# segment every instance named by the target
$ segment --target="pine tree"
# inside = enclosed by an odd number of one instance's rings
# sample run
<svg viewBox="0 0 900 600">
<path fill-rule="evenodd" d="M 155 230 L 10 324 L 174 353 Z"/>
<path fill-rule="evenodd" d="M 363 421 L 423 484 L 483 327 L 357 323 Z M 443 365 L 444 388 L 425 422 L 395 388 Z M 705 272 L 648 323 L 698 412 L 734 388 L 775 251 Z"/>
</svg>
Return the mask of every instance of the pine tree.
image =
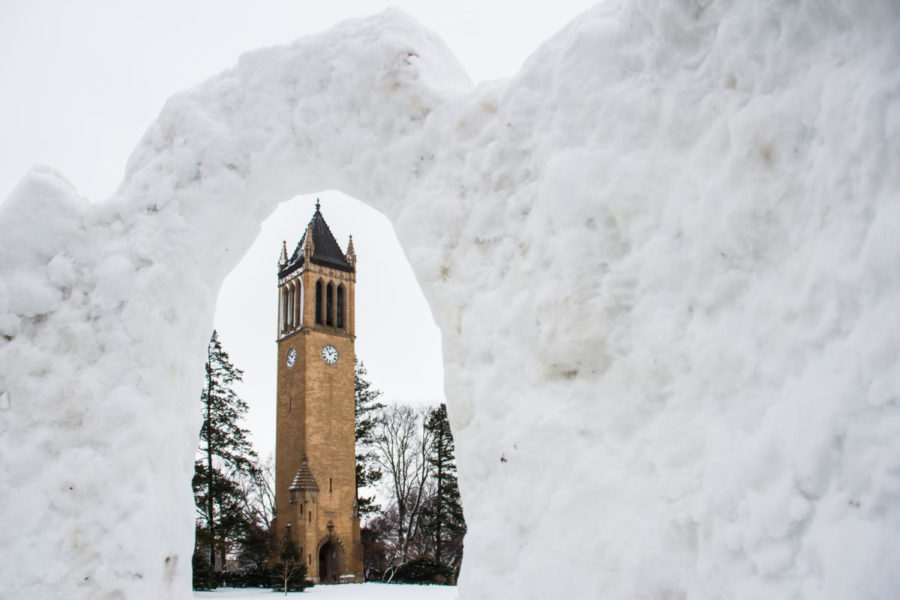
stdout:
<svg viewBox="0 0 900 600">
<path fill-rule="evenodd" d="M 279 582 L 285 596 L 290 591 L 303 591 L 307 585 L 305 580 L 306 572 L 306 566 L 300 554 L 299 549 L 291 536 L 286 536 L 282 543 L 279 554 L 280 562 L 274 566 L 273 571 Z"/>
<path fill-rule="evenodd" d="M 446 406 L 443 402 L 440 406 L 431 411 L 425 427 L 431 434 L 431 442 L 429 460 L 433 468 L 434 493 L 424 509 L 424 529 L 434 545 L 434 557 L 437 562 L 457 569 L 462 557 L 462 541 L 466 528 L 456 475 L 455 454 L 455 446 L 447 414 Z"/>
<path fill-rule="evenodd" d="M 200 456 L 195 463 L 194 490 L 196 504 L 205 528 L 204 535 L 197 540 L 208 545 L 210 571 L 215 571 L 217 549 L 220 557 L 218 564 L 223 565 L 228 540 L 238 537 L 246 524 L 240 479 L 253 476 L 257 457 L 248 438 L 248 432 L 239 423 L 249 408 L 233 389 L 234 384 L 241 381 L 243 372 L 234 365 L 220 343 L 217 332 L 213 331 L 208 347 L 208 359 L 205 367 L 206 384 L 201 394 L 204 418 L 200 436 Z"/>
<path fill-rule="evenodd" d="M 377 512 L 381 509 L 374 501 L 374 496 L 359 497 L 359 489 L 373 486 L 382 478 L 382 472 L 378 467 L 377 459 L 372 446 L 374 439 L 378 411 L 384 408 L 384 404 L 377 401 L 383 392 L 373 388 L 371 382 L 366 379 L 367 371 L 363 363 L 354 358 L 355 380 L 356 442 L 356 468 L 357 504 L 360 517 Z"/>
</svg>

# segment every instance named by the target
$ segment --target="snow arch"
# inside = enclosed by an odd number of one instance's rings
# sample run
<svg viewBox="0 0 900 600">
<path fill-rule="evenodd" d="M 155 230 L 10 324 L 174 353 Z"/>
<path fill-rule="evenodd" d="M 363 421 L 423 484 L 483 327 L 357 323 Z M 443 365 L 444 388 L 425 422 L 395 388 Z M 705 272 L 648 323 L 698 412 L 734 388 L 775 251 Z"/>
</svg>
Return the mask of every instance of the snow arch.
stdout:
<svg viewBox="0 0 900 600">
<path fill-rule="evenodd" d="M 534 597 L 887 597 L 897 588 L 900 520 L 900 305 L 898 52 L 898 8 L 890 2 L 775 3 L 766 12 L 753 3 L 648 1 L 607 4 L 586 13 L 542 47 L 514 79 L 474 87 L 439 40 L 396 11 L 340 25 L 327 33 L 243 56 L 237 67 L 171 99 L 135 150 L 119 191 L 105 202 L 89 203 L 51 169 L 34 169 L 0 207 L 0 541 L 0 578 L 11 598 L 187 598 L 192 526 L 190 477 L 198 420 L 192 404 L 218 288 L 278 201 L 334 187 L 374 205 L 391 218 L 443 332 L 447 389 L 469 526 L 461 598 Z"/>
</svg>

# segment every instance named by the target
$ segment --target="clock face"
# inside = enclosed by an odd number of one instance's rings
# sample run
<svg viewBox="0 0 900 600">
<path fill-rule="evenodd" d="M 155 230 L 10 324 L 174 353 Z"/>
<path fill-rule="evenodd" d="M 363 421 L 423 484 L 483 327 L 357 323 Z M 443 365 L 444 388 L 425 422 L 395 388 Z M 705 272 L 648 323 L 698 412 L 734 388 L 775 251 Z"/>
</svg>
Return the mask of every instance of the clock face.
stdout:
<svg viewBox="0 0 900 600">
<path fill-rule="evenodd" d="M 338 360 L 338 353 L 337 349 L 330 345 L 328 345 L 322 348 L 322 358 L 326 363 L 331 365 L 335 364 Z"/>
<path fill-rule="evenodd" d="M 288 350 L 286 362 L 288 367 L 292 367 L 295 363 L 297 355 L 296 348 L 292 347 Z"/>
</svg>

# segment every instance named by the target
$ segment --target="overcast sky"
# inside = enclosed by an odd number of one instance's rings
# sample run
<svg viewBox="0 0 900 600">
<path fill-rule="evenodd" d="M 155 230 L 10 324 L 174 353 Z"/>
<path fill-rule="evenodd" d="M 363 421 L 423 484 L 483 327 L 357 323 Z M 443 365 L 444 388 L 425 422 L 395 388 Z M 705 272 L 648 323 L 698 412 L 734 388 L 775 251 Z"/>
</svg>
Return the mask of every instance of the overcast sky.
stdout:
<svg viewBox="0 0 900 600">
<path fill-rule="evenodd" d="M 87 0 L 77 1 L 3 0 L 0 10 L 0 198 L 4 198 L 33 164 L 49 165 L 63 174 L 85 196 L 95 201 L 108 197 L 120 182 L 128 156 L 169 96 L 234 65 L 241 52 L 282 43 L 329 28 L 343 19 L 376 13 L 390 5 L 401 8 L 444 39 L 476 82 L 511 77 L 539 44 L 592 4 L 593 0 L 502 0 L 408 1 L 346 0 L 327 2 L 272 0 L 161 0 L 136 2 Z M 390 224 L 379 212 L 336 192 L 322 190 L 322 211 L 343 248 L 352 233 L 359 260 L 357 290 L 357 354 L 369 368 L 370 378 L 389 401 L 437 403 L 443 399 L 440 335 Z M 223 285 L 215 320 L 223 343 L 237 365 L 245 370 L 245 381 L 239 391 L 251 407 L 248 423 L 259 452 L 265 456 L 274 446 L 276 263 L 283 238 L 291 249 L 296 244 L 314 210 L 315 195 L 284 202 L 263 227 L 257 242 Z M 198 373 L 197 397 L 202 385 L 202 373 Z"/>
</svg>

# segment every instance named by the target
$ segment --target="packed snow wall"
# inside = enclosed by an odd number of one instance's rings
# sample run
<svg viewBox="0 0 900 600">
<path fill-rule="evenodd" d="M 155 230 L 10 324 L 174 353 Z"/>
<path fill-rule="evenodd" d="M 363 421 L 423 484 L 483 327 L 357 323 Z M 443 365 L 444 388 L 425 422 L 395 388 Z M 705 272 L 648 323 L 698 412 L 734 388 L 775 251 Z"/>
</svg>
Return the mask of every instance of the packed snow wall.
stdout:
<svg viewBox="0 0 900 600">
<path fill-rule="evenodd" d="M 460 598 L 889 598 L 900 588 L 900 88 L 900 16 L 893 2 L 677 2 L 647 0 L 609 3 L 589 11 L 540 48 L 513 79 L 474 87 L 439 39 L 396 11 L 340 25 L 324 34 L 244 55 L 236 67 L 170 99 L 135 151 L 120 189 L 106 201 L 90 202 L 50 168 L 32 170 L 0 207 L 0 596 L 4 598 L 189 598 L 193 510 L 190 482 L 199 421 L 195 397 L 218 288 L 277 204 L 295 195 L 334 187 L 370 203 L 390 217 L 442 329 L 447 388 L 469 529 Z"/>
</svg>

